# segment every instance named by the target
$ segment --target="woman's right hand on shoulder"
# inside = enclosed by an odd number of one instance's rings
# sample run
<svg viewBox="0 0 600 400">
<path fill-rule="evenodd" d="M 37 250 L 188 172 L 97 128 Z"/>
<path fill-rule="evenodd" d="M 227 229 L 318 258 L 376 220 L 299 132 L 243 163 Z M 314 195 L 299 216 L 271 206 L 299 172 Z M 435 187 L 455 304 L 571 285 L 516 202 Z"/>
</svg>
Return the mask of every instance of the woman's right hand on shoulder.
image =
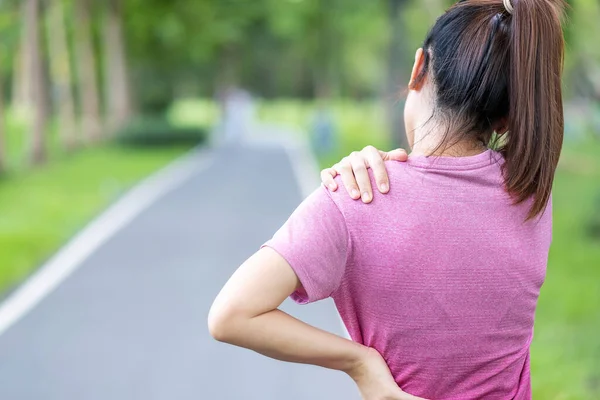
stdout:
<svg viewBox="0 0 600 400">
<path fill-rule="evenodd" d="M 373 198 L 373 190 L 369 176 L 368 169 L 371 168 L 374 174 L 376 183 L 379 191 L 384 194 L 388 192 L 390 183 L 384 162 L 391 160 L 404 162 L 408 159 L 408 155 L 404 149 L 396 149 L 389 152 L 384 152 L 379 150 L 372 146 L 367 146 L 359 152 L 353 152 L 349 156 L 345 157 L 338 163 L 331 167 L 321 171 L 321 181 L 332 191 L 336 191 L 338 186 L 334 179 L 338 175 L 340 175 L 344 186 L 351 198 L 356 200 L 360 198 L 365 203 L 370 203 Z"/>
</svg>

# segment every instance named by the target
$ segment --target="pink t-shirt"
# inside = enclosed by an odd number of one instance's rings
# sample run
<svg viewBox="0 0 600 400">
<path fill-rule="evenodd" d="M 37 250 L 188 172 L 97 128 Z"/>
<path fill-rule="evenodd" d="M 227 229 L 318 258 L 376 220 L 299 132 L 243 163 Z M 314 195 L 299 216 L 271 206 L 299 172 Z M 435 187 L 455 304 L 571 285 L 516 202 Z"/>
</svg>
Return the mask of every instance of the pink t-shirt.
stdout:
<svg viewBox="0 0 600 400">
<path fill-rule="evenodd" d="M 515 206 L 505 191 L 500 167 L 504 161 L 499 153 L 489 150 L 475 156 L 458 158 L 411 156 L 406 163 L 386 162 L 392 188 L 387 195 L 375 194 L 373 202 L 368 205 L 352 200 L 342 187 L 334 193 L 321 186 L 299 206 L 285 224 L 266 245 L 274 249 L 286 259 L 301 281 L 303 289 L 291 295 L 295 301 L 304 304 L 332 297 L 353 340 L 378 350 L 386 360 L 397 383 L 407 393 L 432 399 L 531 399 L 529 350 L 533 334 L 534 317 L 539 291 L 544 281 L 551 238 L 551 203 L 541 217 L 524 223 L 531 202 Z"/>
</svg>

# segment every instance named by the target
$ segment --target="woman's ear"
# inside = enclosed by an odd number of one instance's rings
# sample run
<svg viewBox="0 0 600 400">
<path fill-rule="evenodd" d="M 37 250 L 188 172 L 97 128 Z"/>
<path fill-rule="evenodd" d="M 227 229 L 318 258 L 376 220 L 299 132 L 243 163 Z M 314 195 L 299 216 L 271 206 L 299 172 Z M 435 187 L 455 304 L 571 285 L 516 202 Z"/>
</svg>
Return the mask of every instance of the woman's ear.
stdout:
<svg viewBox="0 0 600 400">
<path fill-rule="evenodd" d="M 419 48 L 416 52 L 414 65 L 412 70 L 411 77 L 409 84 L 409 89 L 419 91 L 423 86 L 427 77 L 423 76 L 423 71 L 425 63 L 425 57 L 423 49 Z"/>
</svg>

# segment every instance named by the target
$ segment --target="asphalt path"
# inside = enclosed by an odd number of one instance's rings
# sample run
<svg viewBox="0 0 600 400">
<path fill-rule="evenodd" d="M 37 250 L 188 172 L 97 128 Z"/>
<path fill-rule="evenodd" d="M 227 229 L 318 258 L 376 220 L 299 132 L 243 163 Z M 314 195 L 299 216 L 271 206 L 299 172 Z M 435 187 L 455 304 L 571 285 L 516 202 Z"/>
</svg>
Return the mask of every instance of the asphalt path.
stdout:
<svg viewBox="0 0 600 400">
<path fill-rule="evenodd" d="M 128 400 L 132 399 L 283 400 L 355 400 L 359 398 L 353 383 L 341 373 L 310 366 L 278 362 L 249 351 L 218 343 L 209 337 L 206 321 L 209 307 L 221 287 L 236 268 L 279 228 L 303 197 L 286 151 L 280 146 L 230 146 L 214 149 L 210 164 L 195 171 L 186 182 L 159 199 L 106 242 L 54 291 L 0 337 L 0 400 Z M 283 309 L 303 320 L 341 335 L 341 324 L 332 303 L 327 301 L 307 306 L 298 306 L 287 300 Z"/>
</svg>

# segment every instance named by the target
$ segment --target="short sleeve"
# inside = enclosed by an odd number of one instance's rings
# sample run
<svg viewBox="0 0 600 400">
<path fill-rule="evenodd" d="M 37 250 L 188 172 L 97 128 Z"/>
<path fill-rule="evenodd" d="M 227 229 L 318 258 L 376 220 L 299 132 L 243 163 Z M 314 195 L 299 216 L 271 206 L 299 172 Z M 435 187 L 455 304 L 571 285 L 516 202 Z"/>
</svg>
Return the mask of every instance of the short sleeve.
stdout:
<svg viewBox="0 0 600 400">
<path fill-rule="evenodd" d="M 287 221 L 263 247 L 267 246 L 273 249 L 285 259 L 296 273 L 302 285 L 302 289 L 298 290 L 290 296 L 296 303 L 305 304 L 327 298 L 338 288 L 342 280 L 346 266 L 348 242 L 348 235 L 345 221 L 341 212 L 331 197 L 327 189 L 321 186 L 300 204 Z"/>
</svg>

